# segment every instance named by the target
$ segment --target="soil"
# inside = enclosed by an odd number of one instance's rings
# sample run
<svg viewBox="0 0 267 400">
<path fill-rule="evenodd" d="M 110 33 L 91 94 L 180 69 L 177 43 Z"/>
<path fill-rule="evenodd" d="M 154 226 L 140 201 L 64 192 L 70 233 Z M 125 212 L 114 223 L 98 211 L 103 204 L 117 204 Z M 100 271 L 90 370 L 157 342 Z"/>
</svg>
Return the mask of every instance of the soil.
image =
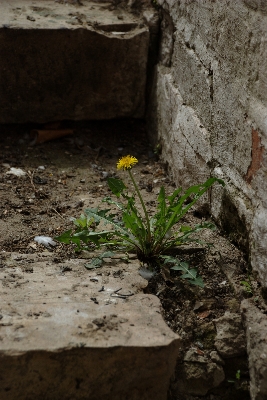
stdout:
<svg viewBox="0 0 267 400">
<path fill-rule="evenodd" d="M 139 160 L 133 171 L 150 214 L 156 210 L 156 201 L 160 186 L 164 185 L 167 193 L 171 195 L 175 186 L 168 174 L 168 167 L 162 164 L 149 144 L 143 121 L 133 120 L 90 122 L 61 122 L 61 128 L 73 129 L 74 135 L 36 145 L 31 145 L 30 132 L 33 128 L 48 128 L 44 126 L 28 125 L 12 125 L 0 127 L 0 192 L 1 196 L 0 213 L 0 251 L 17 252 L 24 254 L 34 254 L 45 250 L 43 246 L 34 241 L 35 236 L 42 235 L 54 237 L 74 226 L 70 217 L 78 217 L 86 207 L 96 207 L 106 195 L 110 195 L 106 180 L 108 176 L 119 176 L 130 186 L 126 173 L 116 170 L 116 163 L 121 155 L 131 154 Z M 146 291 L 160 297 L 164 317 L 170 328 L 182 337 L 181 355 L 177 365 L 177 371 L 186 351 L 192 347 L 200 355 L 214 350 L 215 326 L 213 321 L 228 311 L 239 313 L 240 303 L 244 297 L 254 295 L 256 304 L 260 304 L 257 282 L 251 282 L 251 294 L 240 285 L 241 281 L 248 281 L 248 265 L 240 251 L 218 229 L 201 231 L 201 239 L 213 245 L 207 246 L 199 245 L 178 249 L 176 254 L 178 258 L 197 268 L 205 283 L 204 289 L 189 284 L 179 277 L 179 273 L 165 269 L 158 273 L 149 281 Z M 226 363 L 225 371 L 226 377 L 224 383 L 200 399 L 249 399 L 249 377 L 246 356 Z M 51 249 L 55 259 L 62 261 L 79 257 L 74 251 L 74 246 L 59 244 Z M 188 225 L 210 220 L 209 214 L 196 206 L 184 218 L 182 223 Z M 174 394 L 175 378 L 169 393 L 169 400 L 184 400 L 201 398 L 195 396 Z M 19 177 L 8 173 L 11 167 L 20 168 L 27 174 Z M 236 378 L 236 371 L 240 369 L 240 378 Z"/>
</svg>

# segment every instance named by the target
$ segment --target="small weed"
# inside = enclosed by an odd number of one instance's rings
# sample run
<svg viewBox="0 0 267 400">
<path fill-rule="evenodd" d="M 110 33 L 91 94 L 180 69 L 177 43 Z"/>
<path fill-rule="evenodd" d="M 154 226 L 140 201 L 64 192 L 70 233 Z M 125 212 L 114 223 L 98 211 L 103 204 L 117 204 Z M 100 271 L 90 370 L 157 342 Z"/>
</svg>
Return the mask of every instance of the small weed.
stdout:
<svg viewBox="0 0 267 400">
<path fill-rule="evenodd" d="M 235 379 L 232 379 L 228 380 L 228 383 L 238 384 L 236 383 L 240 382 L 241 376 L 241 370 L 237 370 L 235 375 Z"/>
<path fill-rule="evenodd" d="M 151 0 L 151 2 L 155 9 L 158 10 L 160 9 L 160 5 L 157 0 Z"/>
<path fill-rule="evenodd" d="M 250 295 L 253 295 L 253 291 L 252 286 L 250 280 L 248 281 L 244 281 L 246 280 L 240 282 L 242 283 L 240 283 L 244 288 L 245 292 Z"/>
<path fill-rule="evenodd" d="M 155 147 L 153 151 L 156 156 L 159 157 L 161 154 L 162 150 L 162 146 L 159 142 Z"/>
<path fill-rule="evenodd" d="M 169 251 L 179 246 L 195 242 L 203 244 L 199 238 L 191 237 L 205 228 L 214 229 L 214 224 L 203 222 L 193 227 L 181 225 L 177 232 L 173 231 L 174 227 L 205 192 L 216 182 L 225 185 L 222 180 L 215 178 L 210 178 L 203 184 L 192 186 L 184 192 L 181 188 L 176 189 L 170 197 L 166 195 L 164 187 L 161 187 L 158 197 L 157 213 L 153 216 L 149 216 L 139 189 L 130 170 L 139 161 L 134 157 L 129 155 L 121 158 L 117 164 L 117 168 L 127 171 L 135 189 L 134 194 L 129 194 L 125 185 L 122 180 L 113 178 L 107 180 L 110 189 L 115 196 L 123 201 L 115 200 L 109 197 L 104 198 L 103 202 L 109 205 L 115 205 L 121 214 L 121 219 L 110 209 L 88 208 L 78 219 L 74 220 L 75 231 L 70 230 L 55 238 L 57 240 L 66 244 L 75 243 L 79 252 L 83 248 L 88 249 L 88 244 L 93 243 L 96 248 L 105 248 L 105 252 L 92 260 L 90 264 L 86 264 L 86 269 L 97 268 L 101 266 L 104 258 L 111 257 L 114 251 L 135 251 L 139 260 L 147 265 L 151 270 L 167 265 L 173 270 L 182 272 L 181 276 L 192 284 L 202 287 L 204 286 L 203 280 L 197 273 L 197 269 L 191 269 L 187 263 L 169 255 Z M 143 213 L 136 206 L 136 197 L 139 201 Z"/>
<path fill-rule="evenodd" d="M 239 380 L 240 380 L 241 376 L 241 371 L 239 370 L 237 370 L 236 375 L 236 379 Z"/>
</svg>

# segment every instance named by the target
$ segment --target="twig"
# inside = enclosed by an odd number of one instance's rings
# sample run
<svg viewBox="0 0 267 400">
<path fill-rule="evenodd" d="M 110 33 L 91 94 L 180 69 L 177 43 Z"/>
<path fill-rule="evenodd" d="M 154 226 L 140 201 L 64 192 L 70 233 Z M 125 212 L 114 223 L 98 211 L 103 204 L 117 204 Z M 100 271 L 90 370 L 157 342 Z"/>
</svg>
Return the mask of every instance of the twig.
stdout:
<svg viewBox="0 0 267 400">
<path fill-rule="evenodd" d="M 119 293 L 118 292 L 123 289 L 121 288 L 113 292 L 110 296 L 111 297 L 121 298 L 126 299 L 126 298 L 134 295 L 134 293 L 127 294 Z"/>
<path fill-rule="evenodd" d="M 38 191 L 35 186 L 33 181 L 34 171 L 33 172 L 29 171 L 27 173 L 28 177 L 29 176 L 31 184 L 33 188 L 35 193 L 38 193 Z"/>
<path fill-rule="evenodd" d="M 60 216 L 60 218 L 64 219 L 64 218 L 56 209 L 52 208 L 51 208 L 54 212 Z"/>
</svg>

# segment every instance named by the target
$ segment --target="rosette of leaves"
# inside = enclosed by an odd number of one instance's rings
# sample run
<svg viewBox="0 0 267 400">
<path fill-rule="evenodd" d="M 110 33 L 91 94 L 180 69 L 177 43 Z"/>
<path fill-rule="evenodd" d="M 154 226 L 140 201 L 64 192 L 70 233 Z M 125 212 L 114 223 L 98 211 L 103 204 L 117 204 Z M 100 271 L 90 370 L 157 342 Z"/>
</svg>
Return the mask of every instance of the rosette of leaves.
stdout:
<svg viewBox="0 0 267 400">
<path fill-rule="evenodd" d="M 162 265 L 168 265 L 173 270 L 182 272 L 181 277 L 198 286 L 204 287 L 202 278 L 197 275 L 197 270 L 189 267 L 187 263 L 169 255 L 170 250 L 193 241 L 201 244 L 201 240 L 192 235 L 206 228 L 211 228 L 215 226 L 207 221 L 192 227 L 182 225 L 174 231 L 175 226 L 198 200 L 215 182 L 224 185 L 222 180 L 215 178 L 209 178 L 205 183 L 192 186 L 184 192 L 181 188 L 176 189 L 171 196 L 167 196 L 164 187 L 161 187 L 158 197 L 157 213 L 149 219 L 143 200 L 129 168 L 128 171 L 136 189 L 135 194 L 129 195 L 127 189 L 122 180 L 113 178 L 107 180 L 110 189 L 118 200 L 107 197 L 102 202 L 117 207 L 120 217 L 109 208 L 104 209 L 96 208 L 87 208 L 81 216 L 73 221 L 75 228 L 64 233 L 54 239 L 67 244 L 75 242 L 77 251 L 83 249 L 91 249 L 90 244 L 93 244 L 95 248 L 105 248 L 105 252 L 109 250 L 116 251 L 135 251 L 139 260 L 150 268 L 160 267 Z M 92 260 L 91 267 L 98 267 L 102 265 L 103 255 Z M 140 198 L 144 216 L 136 206 L 136 196 Z"/>
</svg>

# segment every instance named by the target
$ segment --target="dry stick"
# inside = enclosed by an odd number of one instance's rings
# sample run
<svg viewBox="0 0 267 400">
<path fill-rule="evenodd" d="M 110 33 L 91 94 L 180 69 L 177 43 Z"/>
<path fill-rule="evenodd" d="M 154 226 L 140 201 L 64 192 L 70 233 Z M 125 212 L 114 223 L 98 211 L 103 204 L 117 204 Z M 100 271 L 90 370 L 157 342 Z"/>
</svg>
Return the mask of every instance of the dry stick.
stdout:
<svg viewBox="0 0 267 400">
<path fill-rule="evenodd" d="M 64 219 L 64 217 L 54 208 L 52 208 L 53 211 L 60 216 L 60 218 Z"/>
<path fill-rule="evenodd" d="M 29 171 L 27 173 L 28 177 L 29 176 L 31 184 L 33 188 L 35 193 L 38 193 L 38 191 L 35 186 L 33 182 L 34 170 L 33 172 Z"/>
</svg>

